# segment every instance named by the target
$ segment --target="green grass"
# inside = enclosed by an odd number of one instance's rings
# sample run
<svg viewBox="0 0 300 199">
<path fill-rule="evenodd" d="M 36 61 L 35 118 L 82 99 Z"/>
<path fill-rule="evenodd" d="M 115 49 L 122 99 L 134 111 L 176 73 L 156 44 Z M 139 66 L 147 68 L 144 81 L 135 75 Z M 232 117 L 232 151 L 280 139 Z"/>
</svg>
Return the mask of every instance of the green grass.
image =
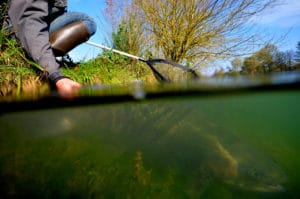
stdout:
<svg viewBox="0 0 300 199">
<path fill-rule="evenodd" d="M 73 68 L 67 68 L 69 67 L 61 68 L 64 74 L 83 84 L 127 84 L 137 79 L 147 82 L 151 82 L 151 83 L 156 81 L 154 77 L 151 73 L 151 70 L 147 66 L 142 63 L 136 62 L 132 62 L 129 60 L 120 58 L 116 60 L 117 55 L 112 56 L 114 57 L 109 57 L 104 54 L 100 55 L 96 58 L 82 63 L 78 65 Z"/>
<path fill-rule="evenodd" d="M 0 97 L 11 98 L 28 96 L 31 97 L 37 97 L 51 91 L 48 83 L 41 78 L 43 68 L 26 57 L 24 50 L 19 46 L 15 39 L 9 39 L 3 30 L 1 30 L 0 35 Z M 141 80 L 145 82 L 152 83 L 156 81 L 149 68 L 144 64 L 139 62 L 133 61 L 110 52 L 105 52 L 92 60 L 82 62 L 74 67 L 62 67 L 62 71 L 65 75 L 78 82 L 84 85 L 97 84 L 128 84 L 137 79 Z"/>
<path fill-rule="evenodd" d="M 8 39 L 3 31 L 1 31 L 0 47 L 0 96 L 10 96 L 19 97 L 23 94 L 27 94 L 30 90 L 34 89 L 34 93 L 37 94 L 39 90 L 45 90 L 44 84 L 38 79 L 39 71 L 41 71 L 41 67 L 27 58 L 22 48 L 17 44 L 16 40 L 12 39 Z"/>
</svg>

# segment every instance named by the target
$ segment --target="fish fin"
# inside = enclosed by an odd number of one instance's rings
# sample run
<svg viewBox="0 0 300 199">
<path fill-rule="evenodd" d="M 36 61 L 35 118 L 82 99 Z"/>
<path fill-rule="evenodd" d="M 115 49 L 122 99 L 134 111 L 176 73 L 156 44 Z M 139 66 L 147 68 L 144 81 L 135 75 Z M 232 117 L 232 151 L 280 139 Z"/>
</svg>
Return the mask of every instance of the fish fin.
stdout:
<svg viewBox="0 0 300 199">
<path fill-rule="evenodd" d="M 238 162 L 233 156 L 220 142 L 217 138 L 218 137 L 211 137 L 218 151 L 222 157 L 226 160 L 227 160 L 228 164 L 227 166 L 226 164 L 226 171 L 225 175 L 232 176 L 237 176 L 238 174 Z"/>
</svg>

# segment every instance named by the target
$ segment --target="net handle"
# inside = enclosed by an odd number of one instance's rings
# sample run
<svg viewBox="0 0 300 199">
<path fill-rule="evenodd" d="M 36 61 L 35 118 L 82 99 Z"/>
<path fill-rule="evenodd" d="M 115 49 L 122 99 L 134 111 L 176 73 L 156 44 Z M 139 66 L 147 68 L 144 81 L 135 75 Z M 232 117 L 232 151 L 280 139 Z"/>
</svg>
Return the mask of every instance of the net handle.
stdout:
<svg viewBox="0 0 300 199">
<path fill-rule="evenodd" d="M 138 60 L 146 62 L 148 61 L 142 58 L 128 53 L 118 50 L 112 48 L 96 43 L 88 41 L 86 42 L 85 43 L 91 46 L 97 47 L 103 49 L 111 51 L 125 56 Z"/>
<path fill-rule="evenodd" d="M 162 62 L 165 63 L 172 65 L 174 67 L 176 67 L 188 72 L 192 74 L 195 79 L 198 79 L 199 77 L 195 71 L 193 69 L 189 68 L 186 67 L 177 63 L 169 61 L 162 59 L 158 59 L 146 60 L 142 58 L 125 52 L 108 47 L 100 44 L 88 41 L 85 42 L 85 43 L 92 46 L 107 50 L 132 58 L 136 60 L 142 61 L 146 63 L 148 63 L 147 64 L 153 72 L 155 76 L 159 81 L 165 82 L 169 82 L 171 81 L 167 78 L 166 78 L 153 67 L 153 63 L 159 62 L 162 63 Z"/>
<path fill-rule="evenodd" d="M 100 44 L 88 41 L 87 40 L 86 44 L 103 49 L 111 51 L 134 59 L 137 60 L 145 62 L 150 68 L 154 74 L 155 78 L 159 81 L 164 82 L 169 82 L 170 80 L 166 78 L 155 69 L 152 64 L 154 62 L 151 60 L 146 60 L 140 57 L 133 55 L 130 54 L 122 51 L 111 48 Z"/>
</svg>

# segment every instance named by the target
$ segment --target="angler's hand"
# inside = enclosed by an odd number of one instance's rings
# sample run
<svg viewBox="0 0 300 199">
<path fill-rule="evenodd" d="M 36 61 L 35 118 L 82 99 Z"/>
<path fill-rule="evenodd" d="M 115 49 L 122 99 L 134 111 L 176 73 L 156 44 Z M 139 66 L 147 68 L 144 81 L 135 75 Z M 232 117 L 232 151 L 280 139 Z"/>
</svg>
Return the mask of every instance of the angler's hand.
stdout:
<svg viewBox="0 0 300 199">
<path fill-rule="evenodd" d="M 60 96 L 69 99 L 74 97 L 79 94 L 78 93 L 81 86 L 79 83 L 67 78 L 65 78 L 58 80 L 56 83 L 56 87 Z"/>
</svg>

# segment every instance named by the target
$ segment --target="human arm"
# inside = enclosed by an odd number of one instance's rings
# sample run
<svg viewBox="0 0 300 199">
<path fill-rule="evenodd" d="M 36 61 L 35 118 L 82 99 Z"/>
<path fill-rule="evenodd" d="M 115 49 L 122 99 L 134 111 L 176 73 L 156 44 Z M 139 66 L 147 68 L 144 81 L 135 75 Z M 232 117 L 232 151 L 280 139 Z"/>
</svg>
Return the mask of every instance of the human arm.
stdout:
<svg viewBox="0 0 300 199">
<path fill-rule="evenodd" d="M 49 34 L 48 30 L 49 26 L 49 0 L 12 0 L 10 6 L 8 14 L 17 38 L 28 54 L 33 60 L 44 68 L 47 77 L 52 84 L 56 86 L 59 91 L 64 92 L 70 91 L 70 89 L 65 88 L 78 88 L 78 83 L 64 77 L 59 68 L 59 65 L 56 60 L 49 42 Z M 68 85 L 62 86 L 62 82 Z"/>
</svg>

